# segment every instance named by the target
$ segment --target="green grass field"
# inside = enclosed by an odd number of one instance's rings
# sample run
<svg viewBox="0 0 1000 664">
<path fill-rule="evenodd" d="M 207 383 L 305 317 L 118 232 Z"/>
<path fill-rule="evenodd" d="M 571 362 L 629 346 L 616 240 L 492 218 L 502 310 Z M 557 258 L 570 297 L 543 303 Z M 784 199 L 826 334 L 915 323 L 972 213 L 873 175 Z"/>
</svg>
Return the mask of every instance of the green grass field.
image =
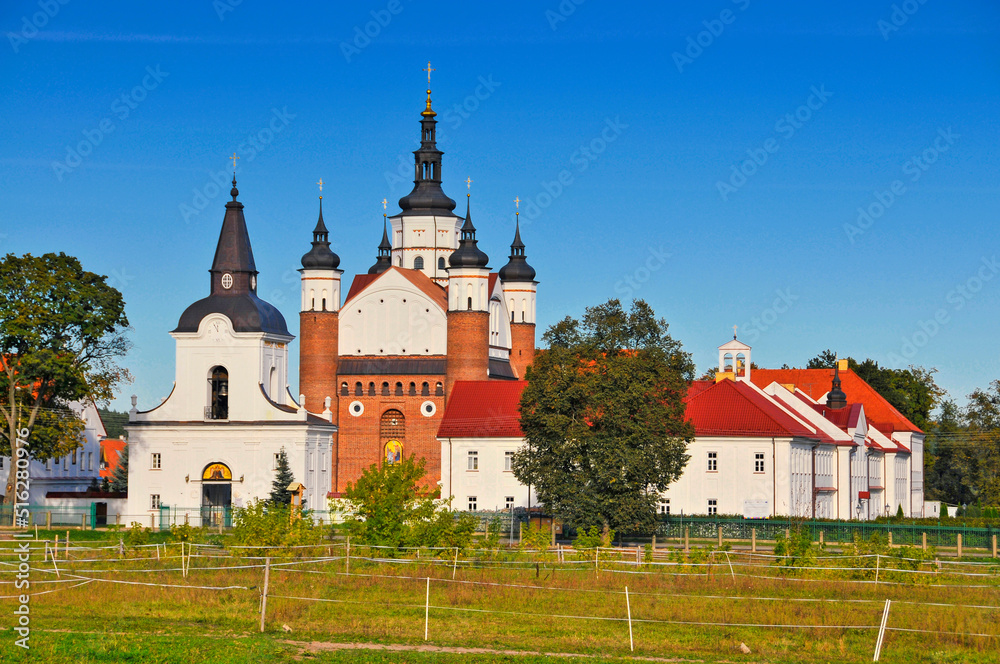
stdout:
<svg viewBox="0 0 1000 664">
<path fill-rule="evenodd" d="M 722 554 L 657 555 L 658 565 L 636 564 L 634 553 L 603 552 L 599 572 L 589 558 L 568 556 L 563 564 L 552 554 L 499 553 L 472 560 L 462 556 L 456 568 L 451 553 L 385 561 L 359 558 L 355 546 L 348 576 L 343 546 L 274 553 L 269 576 L 265 633 L 259 631 L 263 560 L 234 557 L 222 549 L 196 548 L 186 579 L 181 571 L 180 544 L 169 544 L 158 560 L 152 548 L 131 549 L 123 560 L 112 542 L 80 541 L 54 567 L 39 548 L 32 554 L 31 589 L 31 609 L 31 651 L 14 647 L 13 614 L 17 600 L 0 599 L 0 661 L 89 662 L 461 662 L 622 661 L 631 657 L 718 662 L 870 662 L 886 598 L 892 602 L 881 662 L 996 662 L 1000 638 L 978 636 L 1000 634 L 1000 577 L 995 565 L 952 565 L 923 575 L 880 569 L 880 584 L 873 583 L 874 569 L 846 559 L 821 560 L 816 570 L 785 570 L 766 557 L 731 556 L 732 569 Z M 1 542 L 3 596 L 13 595 L 10 542 Z M 426 642 L 424 638 L 427 578 L 431 579 Z M 628 609 L 631 613 L 634 651 L 629 646 Z"/>
</svg>

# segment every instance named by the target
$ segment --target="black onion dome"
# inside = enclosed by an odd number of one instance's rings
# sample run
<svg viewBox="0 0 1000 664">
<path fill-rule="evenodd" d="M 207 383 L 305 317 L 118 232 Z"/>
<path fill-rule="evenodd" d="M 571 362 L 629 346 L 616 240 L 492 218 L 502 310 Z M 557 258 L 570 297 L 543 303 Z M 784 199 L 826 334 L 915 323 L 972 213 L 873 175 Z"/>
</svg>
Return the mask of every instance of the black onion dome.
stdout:
<svg viewBox="0 0 1000 664">
<path fill-rule="evenodd" d="M 414 187 L 410 193 L 399 200 L 402 216 L 420 215 L 457 216 L 453 213 L 457 203 L 446 195 L 441 187 L 442 177 L 442 153 L 436 146 L 436 114 L 431 107 L 430 90 L 428 92 L 426 108 L 421 114 L 421 146 L 413 153 L 415 157 L 415 174 Z"/>
<path fill-rule="evenodd" d="M 257 274 L 249 236 L 243 212 L 243 204 L 237 200 L 238 192 L 234 176 L 231 193 L 232 201 L 226 203 L 226 211 L 211 271 L 211 295 L 192 304 L 184 311 L 174 332 L 197 332 L 203 319 L 210 314 L 223 314 L 231 321 L 235 332 L 263 332 L 290 336 L 283 316 L 274 306 L 257 297 Z"/>
<path fill-rule="evenodd" d="M 499 270 L 499 276 L 502 282 L 533 282 L 535 278 L 536 274 L 535 270 L 527 263 L 525 253 L 525 246 L 521 239 L 519 231 L 519 219 L 517 220 L 514 240 L 511 246 L 511 252 L 508 263 Z"/>
<path fill-rule="evenodd" d="M 461 237 L 458 249 L 453 252 L 449 258 L 449 266 L 453 268 L 487 268 L 489 257 L 477 247 L 476 230 L 472 223 L 469 203 L 470 199 L 467 195 L 467 210 L 465 222 L 461 229 Z"/>
<path fill-rule="evenodd" d="M 318 222 L 313 232 L 312 249 L 301 258 L 302 267 L 306 269 L 328 269 L 333 270 L 339 267 L 340 257 L 330 249 L 330 243 L 328 239 L 328 230 L 324 223 L 322 211 L 322 200 L 320 200 L 320 206 Z"/>
</svg>

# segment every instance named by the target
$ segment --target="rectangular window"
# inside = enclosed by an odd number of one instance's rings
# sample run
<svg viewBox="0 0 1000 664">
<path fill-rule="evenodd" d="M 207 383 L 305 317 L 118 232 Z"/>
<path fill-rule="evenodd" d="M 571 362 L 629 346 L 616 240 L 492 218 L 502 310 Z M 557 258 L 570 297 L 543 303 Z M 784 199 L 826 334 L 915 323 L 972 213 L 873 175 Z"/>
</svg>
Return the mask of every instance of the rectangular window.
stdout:
<svg viewBox="0 0 1000 664">
<path fill-rule="evenodd" d="M 47 459 L 45 463 L 45 467 L 47 471 L 52 471 L 53 467 L 53 464 L 51 459 Z"/>
<path fill-rule="evenodd" d="M 93 452 L 89 452 L 87 453 L 88 457 L 88 469 L 89 471 L 93 471 Z"/>
<path fill-rule="evenodd" d="M 78 450 L 74 449 L 72 453 L 72 462 L 71 460 L 72 465 L 76 465 L 77 463 Z"/>
<path fill-rule="evenodd" d="M 277 470 L 278 468 L 279 463 L 280 453 L 274 453 L 273 456 L 272 470 Z"/>
<path fill-rule="evenodd" d="M 151 453 L 151 462 L 150 469 L 161 469 L 161 453 Z"/>
<path fill-rule="evenodd" d="M 754 462 L 754 473 L 765 473 L 764 457 L 764 453 L 755 453 Z"/>
<path fill-rule="evenodd" d="M 477 471 L 479 466 L 478 462 L 479 458 L 478 455 L 478 451 L 469 451 L 468 456 L 467 469 L 470 471 Z"/>
<path fill-rule="evenodd" d="M 717 499 L 708 499 L 708 515 L 716 515 L 718 512 Z"/>
<path fill-rule="evenodd" d="M 514 451 L 506 451 L 505 454 L 504 467 L 504 471 L 512 471 L 512 466 L 514 455 Z"/>
<path fill-rule="evenodd" d="M 515 500 L 514 496 L 506 496 L 505 499 L 505 509 L 509 509 L 513 508 Z"/>
<path fill-rule="evenodd" d="M 659 503 L 658 510 L 660 514 L 665 515 L 670 515 L 670 499 L 662 499 Z"/>
<path fill-rule="evenodd" d="M 68 456 L 62 458 L 63 471 L 66 472 L 68 471 Z"/>
<path fill-rule="evenodd" d="M 718 468 L 718 461 L 717 452 L 707 452 L 707 460 L 708 464 L 707 469 L 708 472 L 717 472 Z"/>
<path fill-rule="evenodd" d="M 0 456 L 0 469 L 3 469 L 4 467 L 4 457 Z"/>
<path fill-rule="evenodd" d="M 475 511 L 477 508 L 477 496 L 468 496 L 468 511 Z"/>
<path fill-rule="evenodd" d="M 160 509 L 161 504 L 160 501 L 160 494 L 150 494 L 150 503 L 151 509 L 156 510 Z"/>
</svg>

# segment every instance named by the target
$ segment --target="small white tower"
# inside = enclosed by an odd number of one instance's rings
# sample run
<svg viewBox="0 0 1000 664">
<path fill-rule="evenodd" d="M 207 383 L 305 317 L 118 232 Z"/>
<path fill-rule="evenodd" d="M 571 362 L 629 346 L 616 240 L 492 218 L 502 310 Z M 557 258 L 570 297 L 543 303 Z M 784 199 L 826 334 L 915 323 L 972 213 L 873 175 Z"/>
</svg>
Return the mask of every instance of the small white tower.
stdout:
<svg viewBox="0 0 1000 664">
<path fill-rule="evenodd" d="M 751 365 L 751 347 L 737 340 L 736 330 L 734 326 L 734 335 L 732 340 L 719 347 L 719 366 L 716 380 L 726 377 L 736 380 L 750 381 Z"/>
</svg>

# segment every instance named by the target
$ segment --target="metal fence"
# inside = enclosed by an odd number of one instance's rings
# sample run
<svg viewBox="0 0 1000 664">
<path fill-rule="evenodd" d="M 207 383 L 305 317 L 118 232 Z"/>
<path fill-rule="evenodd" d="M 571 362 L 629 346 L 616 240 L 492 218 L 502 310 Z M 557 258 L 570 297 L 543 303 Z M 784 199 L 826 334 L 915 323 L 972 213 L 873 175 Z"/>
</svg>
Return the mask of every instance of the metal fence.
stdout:
<svg viewBox="0 0 1000 664">
<path fill-rule="evenodd" d="M 1000 527 L 970 527 L 955 525 L 935 525 L 920 523 L 834 522 L 767 519 L 758 520 L 737 518 L 686 517 L 668 517 L 661 520 L 657 528 L 657 537 L 683 539 L 686 527 L 691 538 L 704 539 L 715 539 L 721 526 L 724 539 L 749 541 L 754 528 L 758 540 L 774 540 L 788 530 L 807 528 L 813 541 L 819 541 L 821 532 L 825 543 L 852 543 L 856 536 L 867 541 L 873 534 L 879 534 L 887 539 L 891 532 L 894 545 L 921 545 L 926 533 L 928 546 L 957 546 L 957 535 L 961 534 L 963 546 L 977 548 L 991 548 L 992 536 L 1000 534 Z"/>
</svg>

